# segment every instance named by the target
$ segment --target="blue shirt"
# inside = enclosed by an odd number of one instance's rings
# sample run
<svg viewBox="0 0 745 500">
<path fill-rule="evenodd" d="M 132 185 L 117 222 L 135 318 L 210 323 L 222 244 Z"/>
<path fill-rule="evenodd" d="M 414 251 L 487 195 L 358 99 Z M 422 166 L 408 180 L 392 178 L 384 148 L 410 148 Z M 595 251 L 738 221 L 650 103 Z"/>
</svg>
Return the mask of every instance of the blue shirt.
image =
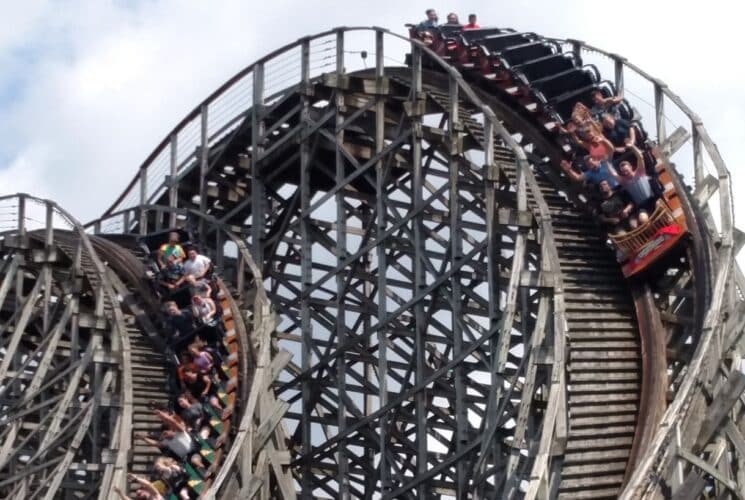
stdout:
<svg viewBox="0 0 745 500">
<path fill-rule="evenodd" d="M 618 184 L 614 177 L 611 175 L 606 161 L 601 161 L 598 169 L 593 170 L 588 168 L 583 174 L 585 180 L 594 185 L 598 185 L 602 181 L 607 181 L 611 188 L 615 189 L 618 185 Z"/>
<path fill-rule="evenodd" d="M 427 19 L 427 20 L 423 21 L 418 25 L 417 26 L 417 31 L 420 31 L 434 29 L 438 27 L 438 23 L 436 21 L 432 21 Z"/>
</svg>

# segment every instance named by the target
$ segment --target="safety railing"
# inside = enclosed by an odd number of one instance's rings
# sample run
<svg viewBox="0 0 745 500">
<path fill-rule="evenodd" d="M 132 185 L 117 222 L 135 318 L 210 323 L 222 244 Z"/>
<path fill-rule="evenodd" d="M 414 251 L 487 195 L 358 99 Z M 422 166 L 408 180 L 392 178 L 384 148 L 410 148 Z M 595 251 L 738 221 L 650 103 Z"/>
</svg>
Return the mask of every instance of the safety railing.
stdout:
<svg viewBox="0 0 745 500">
<path fill-rule="evenodd" d="M 659 465 L 671 468 L 677 463 L 675 431 L 679 423 L 688 419 L 696 401 L 705 400 L 706 396 L 700 381 L 717 366 L 727 345 L 722 341 L 725 315 L 724 311 L 728 281 L 733 278 L 741 299 L 745 284 L 742 273 L 734 259 L 734 212 L 730 176 L 724 161 L 701 120 L 666 84 L 618 55 L 607 52 L 577 40 L 556 40 L 566 49 L 601 68 L 601 72 L 614 75 L 614 82 L 617 92 L 622 93 L 642 115 L 651 119 L 645 122 L 655 124 L 657 139 L 661 151 L 670 158 L 678 174 L 686 178 L 691 187 L 690 198 L 703 216 L 704 232 L 716 248 L 715 274 L 709 277 L 712 293 L 694 355 L 689 361 L 686 374 L 664 415 L 657 434 L 640 460 L 624 491 L 623 498 L 637 498 L 654 486 L 654 477 L 664 474 Z M 678 126 L 673 133 L 668 134 L 668 125 Z M 677 123 L 687 123 L 690 131 Z"/>
<path fill-rule="evenodd" d="M 124 487 L 126 482 L 127 459 L 131 444 L 133 401 L 133 391 L 131 379 L 131 358 L 130 343 L 121 310 L 117 305 L 117 296 L 106 271 L 106 267 L 95 252 L 89 237 L 81 223 L 54 202 L 21 193 L 0 197 L 0 242 L 9 238 L 17 238 L 22 243 L 31 231 L 43 232 L 45 244 L 50 247 L 55 243 L 55 228 L 73 232 L 79 240 L 83 253 L 91 260 L 100 288 L 94 291 L 97 311 L 103 313 L 105 296 L 112 305 L 110 322 L 112 343 L 118 347 L 120 356 L 120 408 L 117 421 L 114 426 L 115 431 L 110 445 L 117 453 L 115 462 L 105 466 L 101 489 L 103 493 L 100 498 L 105 498 L 113 486 Z"/>
<path fill-rule="evenodd" d="M 485 105 L 457 71 L 420 42 L 377 27 L 341 27 L 315 35 L 302 38 L 271 53 L 238 73 L 190 112 L 161 142 L 140 167 L 138 172 L 123 193 L 105 213 L 103 218 L 93 222 L 104 232 L 113 228 L 105 225 L 114 224 L 128 231 L 137 224 L 141 228 L 146 226 L 145 211 L 136 209 L 158 202 L 167 193 L 168 204 L 173 208 L 179 207 L 178 182 L 193 169 L 199 169 L 200 176 L 198 201 L 201 213 L 207 208 L 207 176 L 211 151 L 221 147 L 221 141 L 230 134 L 237 132 L 245 120 L 256 120 L 262 110 L 307 87 L 316 79 L 326 73 L 347 74 L 358 69 L 373 69 L 375 78 L 382 82 L 386 63 L 392 61 L 402 66 L 406 52 L 411 50 L 413 98 L 418 99 L 422 89 L 421 61 L 424 56 L 449 76 L 451 93 L 482 112 L 485 132 L 482 145 L 485 168 L 491 170 L 495 167 L 494 153 L 495 141 L 500 141 L 514 152 L 518 168 L 518 204 L 525 203 L 526 177 L 530 177 L 529 165 L 524 151 L 503 126 L 489 107 Z M 540 448 L 544 458 L 530 476 L 537 485 L 548 473 L 549 447 L 557 421 L 567 415 L 559 415 L 555 408 L 567 408 L 561 401 L 565 398 L 563 349 L 564 333 L 563 300 L 556 301 L 553 325 L 556 358 L 551 390 L 551 400 L 555 407 L 546 414 Z M 529 187 L 542 208 L 541 228 L 544 263 L 541 272 L 559 276 L 559 268 L 547 205 L 533 181 Z M 507 288 L 503 291 L 511 298 L 517 295 L 524 258 L 516 252 Z M 508 339 L 514 314 L 505 314 L 493 328 L 498 328 L 504 343 Z M 373 55 L 374 62 L 367 68 L 367 55 Z M 346 57 L 349 53 L 359 55 L 359 59 Z M 494 220 L 490 220 L 489 230 L 494 231 Z M 173 212 L 171 223 L 175 223 L 177 214 Z"/>
<path fill-rule="evenodd" d="M 616 246 L 624 255 L 628 255 L 632 252 L 639 249 L 654 236 L 657 231 L 668 225 L 675 223 L 672 213 L 663 201 L 658 200 L 655 210 L 649 218 L 649 221 L 641 226 L 627 233 L 617 235 L 611 234 L 610 238 Z"/>
</svg>

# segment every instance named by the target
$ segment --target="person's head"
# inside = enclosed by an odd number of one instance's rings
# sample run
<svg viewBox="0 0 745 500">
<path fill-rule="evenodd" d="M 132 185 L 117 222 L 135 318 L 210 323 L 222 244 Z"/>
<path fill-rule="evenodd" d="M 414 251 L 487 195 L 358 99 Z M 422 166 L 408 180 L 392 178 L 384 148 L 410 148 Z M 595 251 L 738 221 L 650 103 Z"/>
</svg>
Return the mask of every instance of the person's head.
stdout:
<svg viewBox="0 0 745 500">
<path fill-rule="evenodd" d="M 425 12 L 426 16 L 429 21 L 435 21 L 435 23 L 438 19 L 438 15 L 435 9 L 427 9 Z"/>
<path fill-rule="evenodd" d="M 457 14 L 452 12 L 448 14 L 447 19 L 448 24 L 459 24 L 459 19 Z"/>
<path fill-rule="evenodd" d="M 593 130 L 589 132 L 589 140 L 594 144 L 600 143 L 603 140 L 604 136 L 599 132 Z"/>
<path fill-rule="evenodd" d="M 139 488 L 135 493 L 135 497 L 133 497 L 137 500 L 150 500 L 153 498 L 151 494 L 148 490 L 141 488 Z"/>
<path fill-rule="evenodd" d="M 596 170 L 600 168 L 600 162 L 598 159 L 594 158 L 588 156 L 587 158 L 586 156 L 585 163 L 586 167 L 590 170 Z"/>
<path fill-rule="evenodd" d="M 178 243 L 180 239 L 179 234 L 178 232 L 174 231 L 172 232 L 170 232 L 169 235 L 168 239 L 169 243 Z"/>
<path fill-rule="evenodd" d="M 204 304 L 204 298 L 199 295 L 193 295 L 192 298 L 192 303 L 198 306 Z"/>
<path fill-rule="evenodd" d="M 593 103 L 595 104 L 599 104 L 603 102 L 604 98 L 602 91 L 598 90 L 596 90 L 591 93 L 591 98 Z"/>
<path fill-rule="evenodd" d="M 172 466 L 173 461 L 174 460 L 168 457 L 162 456 L 156 459 L 154 463 L 154 467 L 156 471 L 160 471 L 168 468 Z"/>
<path fill-rule="evenodd" d="M 173 301 L 168 301 L 165 305 L 167 314 L 171 316 L 180 315 L 181 311 L 177 303 Z"/>
<path fill-rule="evenodd" d="M 187 252 L 187 256 L 189 259 L 190 260 L 194 260 L 197 258 L 198 254 L 197 250 L 193 247 L 190 247 Z"/>
<path fill-rule="evenodd" d="M 420 35 L 421 41 L 426 45 L 430 45 L 434 43 L 434 38 L 433 34 L 429 31 L 423 31 Z"/>
<path fill-rule="evenodd" d="M 633 173 L 633 168 L 630 162 L 628 161 L 622 161 L 619 165 L 619 174 L 625 177 L 630 177 Z"/>
<path fill-rule="evenodd" d="M 615 118 L 612 114 L 608 113 L 604 113 L 601 118 L 601 120 L 602 124 L 605 129 L 613 129 L 615 125 Z"/>
<path fill-rule="evenodd" d="M 187 369 L 184 374 L 186 381 L 190 383 L 194 383 L 198 379 L 198 375 L 196 371 L 189 369 Z"/>
<path fill-rule="evenodd" d="M 476 24 L 477 22 L 477 15 L 475 14 L 469 14 L 468 19 L 469 24 Z"/>
<path fill-rule="evenodd" d="M 178 264 L 178 260 L 177 258 L 174 254 L 170 254 L 167 259 L 167 263 L 168 267 L 173 267 L 177 265 Z"/>
<path fill-rule="evenodd" d="M 613 190 L 608 181 L 606 180 L 602 180 L 598 185 L 599 190 L 601 194 L 604 198 L 608 198 L 612 194 Z"/>
</svg>

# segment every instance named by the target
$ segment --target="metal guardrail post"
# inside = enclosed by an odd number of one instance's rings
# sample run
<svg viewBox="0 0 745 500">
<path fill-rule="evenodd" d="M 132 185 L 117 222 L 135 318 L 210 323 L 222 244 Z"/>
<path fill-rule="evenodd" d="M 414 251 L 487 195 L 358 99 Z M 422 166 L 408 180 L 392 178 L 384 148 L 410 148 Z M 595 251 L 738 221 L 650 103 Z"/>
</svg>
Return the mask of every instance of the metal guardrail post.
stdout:
<svg viewBox="0 0 745 500">
<path fill-rule="evenodd" d="M 262 144 L 264 132 L 263 110 L 264 100 L 264 66 L 262 62 L 255 66 L 253 74 L 253 104 L 251 117 L 252 121 L 251 172 L 251 215 L 252 255 L 259 268 L 263 270 L 263 241 L 265 202 L 265 193 L 259 170 L 263 148 Z"/>
<path fill-rule="evenodd" d="M 140 180 L 139 184 L 140 188 L 140 206 L 139 229 L 140 237 L 149 233 L 148 228 L 147 211 L 143 207 L 148 204 L 147 193 L 147 170 L 143 168 L 139 171 Z"/>
<path fill-rule="evenodd" d="M 703 182 L 705 175 L 703 161 L 703 149 L 701 136 L 698 129 L 699 124 L 694 121 L 691 122 L 692 136 L 693 158 L 695 186 L 696 189 Z"/>
<path fill-rule="evenodd" d="M 616 91 L 619 95 L 622 95 L 624 90 L 624 63 L 625 59 L 619 56 L 614 56 L 614 79 Z"/>
<path fill-rule="evenodd" d="M 206 178 L 208 173 L 209 165 L 208 108 L 208 104 L 202 104 L 200 111 L 200 137 L 199 160 L 200 164 L 199 189 L 199 208 L 201 213 L 206 213 L 207 207 L 207 183 Z M 198 228 L 200 237 L 204 238 L 204 231 L 205 227 L 203 218 L 200 218 Z"/>
<path fill-rule="evenodd" d="M 657 137 L 658 144 L 661 144 L 667 139 L 664 109 L 664 89 L 666 85 L 659 81 L 654 81 L 654 92 L 655 114 Z"/>
<path fill-rule="evenodd" d="M 23 237 L 26 235 L 26 227 L 25 223 L 26 215 L 26 195 L 20 194 L 18 197 L 18 231 L 20 236 Z"/>
<path fill-rule="evenodd" d="M 177 162 L 178 156 L 178 145 L 177 134 L 175 133 L 171 136 L 170 147 L 170 167 L 169 190 L 169 206 L 172 208 L 177 208 L 178 204 L 178 194 L 177 173 L 178 166 Z M 169 216 L 169 227 L 175 227 L 176 223 L 176 212 L 171 212 Z"/>
</svg>

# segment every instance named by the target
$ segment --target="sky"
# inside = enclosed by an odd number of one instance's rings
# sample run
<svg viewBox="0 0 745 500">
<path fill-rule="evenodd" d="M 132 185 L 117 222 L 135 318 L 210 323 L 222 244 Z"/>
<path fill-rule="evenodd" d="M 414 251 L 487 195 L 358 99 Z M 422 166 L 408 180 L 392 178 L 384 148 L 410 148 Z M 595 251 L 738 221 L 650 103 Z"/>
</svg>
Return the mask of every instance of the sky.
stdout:
<svg viewBox="0 0 745 500">
<path fill-rule="evenodd" d="M 405 34 L 404 23 L 422 20 L 426 7 L 436 8 L 442 15 L 454 9 L 464 18 L 469 12 L 478 12 L 481 23 L 508 27 L 560 38 L 575 38 L 623 56 L 668 84 L 703 120 L 732 172 L 736 203 L 735 216 L 745 228 L 745 197 L 736 194 L 745 189 L 745 175 L 741 166 L 745 157 L 745 66 L 739 63 L 741 12 L 738 2 L 698 2 L 631 0 L 614 4 L 575 0 L 543 0 L 503 2 L 471 0 L 456 3 L 389 0 L 340 2 L 333 0 L 213 1 L 183 0 L 5 1 L 3 7 L 3 27 L 0 31 L 0 194 L 26 192 L 57 201 L 84 222 L 101 214 L 125 187 L 144 159 L 185 114 L 229 77 L 266 53 L 300 37 L 342 25 L 378 25 Z"/>
</svg>

